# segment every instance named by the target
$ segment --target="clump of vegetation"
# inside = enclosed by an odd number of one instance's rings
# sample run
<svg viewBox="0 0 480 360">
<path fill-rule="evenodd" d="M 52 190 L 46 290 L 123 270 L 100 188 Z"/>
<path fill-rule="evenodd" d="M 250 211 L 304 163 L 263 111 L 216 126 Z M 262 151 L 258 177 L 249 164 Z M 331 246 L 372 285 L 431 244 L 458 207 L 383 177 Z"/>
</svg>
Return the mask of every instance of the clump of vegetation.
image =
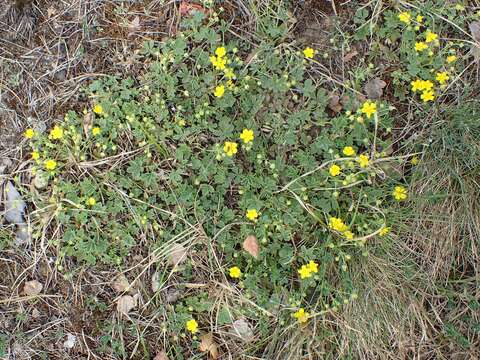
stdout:
<svg viewBox="0 0 480 360">
<path fill-rule="evenodd" d="M 151 66 L 139 79 L 106 78 L 94 81 L 87 92 L 93 104 L 82 113 L 68 112 L 63 119 L 43 135 L 30 128 L 24 135 L 30 139 L 37 189 L 33 200 L 38 208 L 39 230 L 51 234 L 50 245 L 58 248 L 57 266 L 61 271 L 63 259 L 68 255 L 91 265 L 100 262 L 121 265 L 137 244 L 146 243 L 152 252 L 192 228 L 200 227 L 213 251 L 206 251 L 200 246 L 192 247 L 217 263 L 222 273 L 241 288 L 245 297 L 263 309 L 256 316 L 277 313 L 277 321 L 307 323 L 309 319 L 337 309 L 358 295 L 350 282 L 349 263 L 368 255 L 368 241 L 376 236 L 386 236 L 389 231 L 386 206 L 392 202 L 406 200 L 409 195 L 400 178 L 385 173 L 385 165 L 405 159 L 388 156 L 393 109 L 383 102 L 367 100 L 357 108 L 353 93 L 351 108 L 333 118 L 326 113 L 327 93 L 308 72 L 316 51 L 309 46 L 303 50 L 266 43 L 254 48 L 241 41 L 222 42 L 222 34 L 203 24 L 200 16 L 193 19 L 183 33 L 160 45 L 146 43 L 143 54 Z M 186 282 L 196 278 L 196 263 L 188 262 L 181 274 Z M 243 240 L 250 236 L 260 251 L 242 251 Z M 239 307 L 235 316 L 253 316 L 252 309 Z M 197 303 L 191 315 L 198 318 L 204 307 Z M 194 334 L 199 324 L 189 321 L 186 328 Z"/>
<path fill-rule="evenodd" d="M 350 15 L 357 28 L 354 34 L 342 33 L 343 43 L 328 42 L 335 51 L 349 49 L 342 62 L 355 61 L 360 45 L 352 52 L 350 40 L 369 45 L 364 58 L 343 83 L 334 76 L 321 74 L 330 56 L 311 43 L 288 43 L 290 15 L 281 3 L 271 7 L 249 4 L 257 16 L 255 42 L 238 36 L 207 4 L 193 6 L 181 2 L 180 14 L 187 15 L 175 36 L 159 41 L 147 40 L 135 55 L 144 65 L 136 76 L 107 76 L 96 79 L 82 90 L 84 102 L 45 129 L 31 127 L 26 129 L 32 185 L 28 197 L 35 210 L 29 216 L 32 240 L 53 255 L 48 264 L 68 282 L 93 269 L 114 269 L 115 279 L 111 279 L 118 318 L 105 318 L 112 293 L 89 294 L 82 303 L 86 313 L 99 315 L 89 326 L 89 335 L 97 339 L 95 352 L 122 358 L 138 352 L 149 359 L 153 350 L 159 358 L 192 359 L 203 353 L 216 360 L 224 346 L 230 355 L 280 359 L 288 347 L 287 358 L 326 357 L 364 358 L 409 356 L 422 346 L 443 355 L 444 343 L 470 352 L 478 341 L 477 302 L 474 295 L 478 225 L 476 197 L 469 196 L 478 189 L 478 128 L 475 115 L 479 104 L 467 102 L 465 106 L 443 106 L 459 92 L 466 98 L 475 90 L 457 88 L 470 54 L 462 43 L 441 35 L 464 27 L 474 16 L 455 17 L 465 8 L 445 9 L 441 18 L 435 5 L 383 10 L 371 4 L 356 8 Z M 34 292 L 23 291 L 32 299 L 41 293 L 44 285 L 35 281 Z M 427 307 L 438 302 L 445 322 L 437 323 L 438 314 Z M 454 306 L 455 300 L 468 305 L 465 313 Z M 144 339 L 154 337 L 158 352 Z M 331 80 L 342 89 L 333 89 L 324 79 Z"/>
</svg>

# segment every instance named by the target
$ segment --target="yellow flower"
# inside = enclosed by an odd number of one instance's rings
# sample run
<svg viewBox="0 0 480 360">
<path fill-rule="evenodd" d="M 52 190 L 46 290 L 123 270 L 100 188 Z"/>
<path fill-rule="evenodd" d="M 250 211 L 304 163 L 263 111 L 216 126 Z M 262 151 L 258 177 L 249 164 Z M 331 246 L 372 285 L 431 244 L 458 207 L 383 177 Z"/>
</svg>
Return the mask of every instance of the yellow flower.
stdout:
<svg viewBox="0 0 480 360">
<path fill-rule="evenodd" d="M 96 202 L 95 198 L 91 197 L 89 197 L 86 202 L 86 204 L 90 206 L 94 206 L 96 203 Z"/>
<path fill-rule="evenodd" d="M 252 221 L 256 221 L 259 215 L 256 209 L 248 209 L 246 213 L 246 217 L 250 220 Z"/>
<path fill-rule="evenodd" d="M 361 154 L 357 159 L 357 161 L 359 164 L 361 168 L 365 168 L 369 166 L 369 157 L 367 155 Z"/>
<path fill-rule="evenodd" d="M 293 314 L 292 315 L 293 317 L 297 319 L 299 323 L 305 323 L 307 322 L 310 315 L 308 312 L 304 312 L 306 311 L 302 308 L 301 308 Z"/>
<path fill-rule="evenodd" d="M 308 47 L 304 49 L 303 52 L 305 58 L 309 59 L 313 58 L 316 52 L 315 50 L 310 47 Z"/>
<path fill-rule="evenodd" d="M 211 56 L 210 59 L 210 61 L 216 70 L 224 70 L 226 66 L 227 59 L 225 58 L 213 56 Z"/>
<path fill-rule="evenodd" d="M 46 161 L 45 162 L 45 168 L 48 170 L 54 170 L 56 168 L 57 164 L 55 160 L 51 159 L 50 159 Z"/>
<path fill-rule="evenodd" d="M 429 80 L 424 80 L 426 81 L 422 81 L 422 90 L 427 90 L 427 91 L 432 89 L 434 84 Z"/>
<path fill-rule="evenodd" d="M 240 278 L 242 274 L 240 268 L 236 266 L 230 268 L 229 273 L 230 277 L 236 279 Z"/>
<path fill-rule="evenodd" d="M 220 98 L 224 95 L 225 91 L 225 87 L 224 85 L 220 85 L 216 87 L 214 91 L 214 96 L 218 98 Z"/>
<path fill-rule="evenodd" d="M 24 135 L 27 139 L 30 139 L 34 137 L 35 135 L 35 131 L 31 128 L 29 128 L 25 130 Z"/>
<path fill-rule="evenodd" d="M 352 232 L 348 230 L 343 233 L 343 234 L 347 240 L 352 240 L 354 236 Z"/>
<path fill-rule="evenodd" d="M 99 135 L 101 132 L 101 131 L 100 127 L 96 127 L 92 128 L 92 134 L 95 136 Z"/>
<path fill-rule="evenodd" d="M 432 42 L 438 39 L 438 35 L 434 33 L 429 30 L 427 30 L 426 35 L 426 40 L 424 40 L 428 43 Z"/>
<path fill-rule="evenodd" d="M 455 55 L 451 55 L 447 57 L 447 60 L 446 58 L 447 63 L 451 63 L 456 61 L 457 57 Z"/>
<path fill-rule="evenodd" d="M 398 201 L 402 201 L 406 199 L 407 199 L 407 190 L 402 186 L 395 186 L 394 190 L 392 193 L 393 197 Z"/>
<path fill-rule="evenodd" d="M 335 164 L 334 164 L 329 168 L 329 172 L 332 177 L 334 177 L 340 174 L 341 172 L 341 167 Z"/>
<path fill-rule="evenodd" d="M 433 101 L 435 99 L 434 92 L 430 90 L 426 90 L 422 92 L 421 98 L 424 102 Z"/>
<path fill-rule="evenodd" d="M 242 133 L 240 135 L 240 139 L 243 140 L 244 143 L 248 143 L 254 140 L 254 134 L 253 130 L 247 129 L 243 129 Z"/>
<path fill-rule="evenodd" d="M 220 58 L 221 58 L 226 55 L 226 51 L 225 47 L 221 46 L 223 47 L 219 47 L 215 50 L 215 54 Z"/>
<path fill-rule="evenodd" d="M 424 18 L 422 15 L 417 15 L 416 20 L 418 23 L 422 23 Z"/>
<path fill-rule="evenodd" d="M 376 104 L 370 101 L 366 101 L 363 105 L 361 109 L 360 108 L 361 113 L 366 114 L 367 118 L 369 118 L 374 114 L 376 113 L 377 109 Z"/>
<path fill-rule="evenodd" d="M 33 151 L 32 153 L 31 151 L 31 156 L 33 160 L 38 160 L 40 157 L 40 155 L 38 151 Z"/>
<path fill-rule="evenodd" d="M 398 17 L 400 21 L 406 23 L 406 24 L 410 24 L 411 20 L 411 16 L 410 13 L 406 12 L 403 12 L 399 14 Z"/>
<path fill-rule="evenodd" d="M 102 105 L 98 104 L 96 104 L 93 109 L 94 113 L 99 114 L 97 115 L 102 115 L 103 113 L 103 109 Z"/>
<path fill-rule="evenodd" d="M 447 72 L 438 72 L 436 75 L 436 79 L 441 85 L 445 84 L 445 82 L 449 80 L 449 77 Z"/>
<path fill-rule="evenodd" d="M 298 271 L 299 274 L 301 279 L 303 279 L 311 277 L 311 269 L 306 265 L 302 265 L 300 269 Z"/>
<path fill-rule="evenodd" d="M 348 226 L 344 224 L 343 220 L 339 218 L 335 217 L 330 217 L 329 220 L 329 227 L 339 232 L 344 232 L 349 230 Z"/>
<path fill-rule="evenodd" d="M 349 146 L 343 148 L 343 154 L 347 156 L 354 156 L 356 152 L 355 151 L 353 147 Z"/>
<path fill-rule="evenodd" d="M 428 44 L 427 46 L 424 42 L 416 42 L 415 45 L 415 50 L 419 52 L 420 52 L 428 48 Z"/>
<path fill-rule="evenodd" d="M 62 128 L 58 126 L 54 126 L 54 127 L 50 132 L 49 136 L 50 138 L 55 140 L 60 139 L 63 137 L 63 130 Z"/>
<path fill-rule="evenodd" d="M 413 156 L 410 161 L 411 164 L 415 166 L 416 165 L 419 163 L 419 158 L 417 156 Z"/>
<path fill-rule="evenodd" d="M 420 79 L 418 79 L 416 80 L 411 82 L 412 87 L 412 91 L 415 92 L 418 90 L 423 90 L 424 86 L 424 81 Z"/>
<path fill-rule="evenodd" d="M 224 143 L 224 147 L 223 149 L 227 156 L 232 157 L 233 155 L 237 153 L 238 144 L 234 142 L 225 141 L 227 142 Z"/>
<path fill-rule="evenodd" d="M 316 273 L 318 272 L 318 264 L 314 261 L 312 260 L 311 259 L 307 265 L 308 268 L 311 272 Z"/>
<path fill-rule="evenodd" d="M 380 236 L 384 236 L 388 234 L 390 232 L 391 228 L 389 227 L 384 226 L 380 229 L 379 234 Z"/>
<path fill-rule="evenodd" d="M 192 333 L 193 334 L 197 332 L 198 330 L 198 324 L 196 320 L 194 319 L 192 319 L 186 322 L 186 329 Z"/>
</svg>

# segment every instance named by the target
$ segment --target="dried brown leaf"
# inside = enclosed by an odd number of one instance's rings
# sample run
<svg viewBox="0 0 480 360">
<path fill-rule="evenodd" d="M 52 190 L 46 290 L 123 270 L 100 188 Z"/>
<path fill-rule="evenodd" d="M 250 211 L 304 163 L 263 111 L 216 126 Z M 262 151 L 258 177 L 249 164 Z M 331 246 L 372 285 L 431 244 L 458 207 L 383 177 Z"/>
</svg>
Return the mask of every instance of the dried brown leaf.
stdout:
<svg viewBox="0 0 480 360">
<path fill-rule="evenodd" d="M 205 15 L 208 15 L 209 10 L 198 4 L 192 3 L 188 1 L 182 1 L 180 4 L 179 11 L 181 16 L 186 16 L 186 15 L 190 16 L 194 14 L 195 11 L 201 12 Z"/>
<path fill-rule="evenodd" d="M 348 62 L 352 60 L 354 57 L 358 55 L 358 52 L 355 50 L 354 50 L 350 52 L 345 55 L 343 59 L 344 62 Z"/>
<path fill-rule="evenodd" d="M 474 39 L 476 43 L 477 44 L 473 45 L 472 51 L 475 61 L 480 62 L 480 21 L 476 21 L 469 24 L 469 28 Z"/>
<path fill-rule="evenodd" d="M 245 239 L 243 243 L 243 249 L 246 251 L 255 258 L 257 259 L 259 255 L 260 250 L 257 238 L 253 235 L 248 235 Z"/>
<path fill-rule="evenodd" d="M 218 349 L 218 345 L 216 343 L 213 338 L 213 333 L 209 333 L 204 335 L 200 338 L 201 342 L 199 347 L 200 351 L 205 352 L 209 352 L 211 359 L 218 359 L 219 355 Z"/>
<path fill-rule="evenodd" d="M 23 291 L 24 294 L 30 296 L 38 295 L 42 290 L 43 288 L 43 284 L 36 280 L 30 280 L 32 281 L 28 281 L 24 284 Z"/>
<path fill-rule="evenodd" d="M 138 30 L 139 30 L 140 26 L 140 20 L 139 16 L 136 16 L 129 24 L 128 26 L 129 34 L 130 35 Z"/>
<path fill-rule="evenodd" d="M 480 43 L 480 21 L 475 21 L 469 24 L 469 28 L 471 32 L 472 36 L 476 42 Z"/>
<path fill-rule="evenodd" d="M 122 314 L 127 315 L 134 307 L 135 309 L 136 303 L 135 298 L 129 295 L 125 295 L 120 297 L 117 301 L 117 311 Z"/>
<path fill-rule="evenodd" d="M 169 360 L 169 359 L 165 351 L 164 352 L 163 350 L 156 354 L 156 355 L 153 360 Z"/>
<path fill-rule="evenodd" d="M 366 93 L 368 98 L 371 99 L 379 99 L 383 94 L 383 90 L 387 84 L 386 83 L 386 82 L 379 78 L 373 78 L 373 79 L 366 83 L 364 87 L 365 93 Z"/>
<path fill-rule="evenodd" d="M 170 249 L 169 259 L 169 263 L 173 266 L 175 266 L 181 264 L 186 258 L 187 249 L 181 244 L 176 243 L 175 242 Z"/>
<path fill-rule="evenodd" d="M 84 133 L 87 139 L 91 138 L 90 137 L 90 130 L 92 127 L 93 119 L 93 115 L 91 112 L 87 112 L 83 117 L 83 124 L 82 122 Z"/>
<path fill-rule="evenodd" d="M 329 100 L 328 106 L 333 112 L 337 113 L 341 111 L 342 110 L 342 106 L 340 103 L 340 98 L 339 96 L 335 94 L 331 94 Z"/>
</svg>

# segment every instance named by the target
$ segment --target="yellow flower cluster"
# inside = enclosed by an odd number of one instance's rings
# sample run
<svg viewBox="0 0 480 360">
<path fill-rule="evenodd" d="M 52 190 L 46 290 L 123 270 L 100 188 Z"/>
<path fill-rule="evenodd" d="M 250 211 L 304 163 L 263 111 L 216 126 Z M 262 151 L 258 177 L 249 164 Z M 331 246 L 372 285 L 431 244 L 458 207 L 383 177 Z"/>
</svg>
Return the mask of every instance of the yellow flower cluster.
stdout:
<svg viewBox="0 0 480 360">
<path fill-rule="evenodd" d="M 225 154 L 229 157 L 231 157 L 237 153 L 238 151 L 238 143 L 229 141 L 225 141 L 224 144 L 223 150 Z M 253 130 L 245 128 L 239 136 L 239 137 L 243 142 L 244 144 L 248 144 L 252 142 L 254 139 L 254 134 Z"/>
<path fill-rule="evenodd" d="M 310 260 L 308 264 L 304 265 L 302 265 L 300 269 L 298 271 L 299 274 L 301 279 L 303 279 L 308 278 L 312 276 L 312 273 L 317 273 L 318 271 L 318 265 L 315 261 L 311 260 Z"/>
<path fill-rule="evenodd" d="M 412 90 L 413 92 L 422 91 L 421 98 L 424 102 L 426 102 L 431 101 L 435 99 L 435 94 L 433 89 L 433 85 L 434 85 L 430 80 L 426 80 L 418 79 L 411 82 Z"/>
<path fill-rule="evenodd" d="M 237 78 L 232 68 L 227 67 L 228 64 L 230 64 L 230 61 L 226 55 L 228 51 L 223 47 L 218 47 L 215 51 L 215 55 L 210 55 L 210 61 L 213 67 L 217 70 L 223 71 L 226 79 L 227 79 L 227 87 L 232 90 L 235 86 L 233 80 Z M 225 92 L 225 85 L 222 84 L 215 87 L 213 93 L 215 97 L 220 98 L 224 96 Z"/>
<path fill-rule="evenodd" d="M 351 232 L 349 227 L 345 224 L 341 218 L 334 217 L 330 217 L 329 220 L 329 227 L 334 230 L 340 232 L 346 238 L 350 240 L 353 239 L 353 233 Z"/>
<path fill-rule="evenodd" d="M 226 67 L 228 60 L 228 58 L 224 55 L 226 55 L 226 51 L 225 47 L 218 47 L 215 51 L 215 55 L 210 56 L 210 61 L 215 69 L 218 70 L 224 70 Z"/>
</svg>

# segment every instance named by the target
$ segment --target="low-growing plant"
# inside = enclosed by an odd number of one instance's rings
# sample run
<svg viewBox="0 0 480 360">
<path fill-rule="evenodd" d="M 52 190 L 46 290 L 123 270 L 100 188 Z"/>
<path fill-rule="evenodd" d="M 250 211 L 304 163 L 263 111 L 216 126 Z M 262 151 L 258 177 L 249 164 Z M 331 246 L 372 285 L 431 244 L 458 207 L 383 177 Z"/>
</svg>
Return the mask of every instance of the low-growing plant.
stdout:
<svg viewBox="0 0 480 360">
<path fill-rule="evenodd" d="M 392 164 L 405 162 L 408 157 L 393 157 L 391 148 L 392 108 L 382 101 L 368 100 L 358 104 L 353 91 L 345 112 L 334 115 L 327 111 L 328 94 L 309 70 L 317 52 L 311 47 L 299 50 L 289 45 L 267 42 L 256 45 L 234 39 L 228 42 L 212 26 L 205 26 L 199 12 L 177 36 L 162 43 L 147 42 L 141 53 L 149 67 L 136 77 L 123 79 L 107 77 L 93 81 L 86 91 L 92 105 L 81 112 L 68 111 L 63 119 L 45 133 L 29 128 L 24 134 L 30 141 L 35 189 L 31 199 L 38 210 L 33 236 L 37 238 L 47 236 L 49 245 L 58 249 L 57 268 L 63 270 L 64 258 L 71 257 L 86 265 L 100 263 L 122 265 L 140 243 L 153 252 L 184 232 L 200 228 L 210 247 L 195 243 L 193 249 L 204 254 L 248 300 L 244 306 L 221 312 L 223 321 L 244 316 L 266 323 L 271 317 L 282 324 L 298 323 L 302 327 L 358 297 L 350 282 L 349 263 L 368 257 L 369 241 L 390 234 L 388 203 L 409 199 L 404 177 L 391 170 Z M 207 293 L 198 293 L 165 310 L 172 312 L 169 332 L 177 333 L 186 327 L 194 335 L 202 325 L 201 316 L 211 308 Z M 242 249 L 243 240 L 253 234 L 261 251 L 253 256 Z M 191 261 L 181 268 L 184 281 L 195 280 L 197 263 Z M 261 336 L 269 336 L 269 327 L 259 325 Z"/>
</svg>

